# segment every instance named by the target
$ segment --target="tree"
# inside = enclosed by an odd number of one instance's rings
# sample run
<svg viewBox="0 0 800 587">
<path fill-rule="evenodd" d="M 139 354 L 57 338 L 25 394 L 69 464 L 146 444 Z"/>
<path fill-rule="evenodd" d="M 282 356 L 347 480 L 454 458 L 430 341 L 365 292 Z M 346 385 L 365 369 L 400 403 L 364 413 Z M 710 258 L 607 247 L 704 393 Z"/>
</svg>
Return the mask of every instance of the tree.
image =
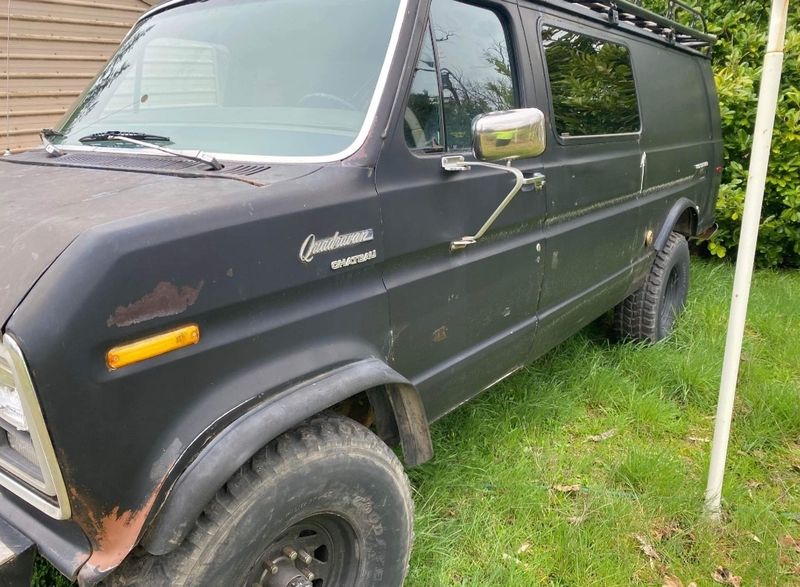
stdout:
<svg viewBox="0 0 800 587">
<path fill-rule="evenodd" d="M 713 60 L 720 101 L 725 145 L 725 169 L 717 212 L 720 231 L 707 246 L 710 253 L 719 257 L 734 256 L 738 239 L 745 192 L 761 71 L 768 30 L 770 3 L 762 0 L 707 0 L 700 7 L 708 19 L 709 31 L 719 37 Z M 758 263 L 762 266 L 800 267 L 800 29 L 800 3 L 792 2 L 787 34 L 784 74 L 776 124 L 758 251 Z M 664 13 L 666 0 L 644 0 L 645 7 Z"/>
</svg>

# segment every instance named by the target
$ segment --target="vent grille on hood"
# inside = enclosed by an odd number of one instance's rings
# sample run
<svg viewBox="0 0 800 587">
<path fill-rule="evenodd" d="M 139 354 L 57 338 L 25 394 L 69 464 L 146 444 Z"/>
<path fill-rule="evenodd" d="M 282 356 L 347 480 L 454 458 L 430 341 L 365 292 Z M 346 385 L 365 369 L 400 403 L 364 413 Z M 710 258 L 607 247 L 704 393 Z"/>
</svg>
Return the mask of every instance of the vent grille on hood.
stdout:
<svg viewBox="0 0 800 587">
<path fill-rule="evenodd" d="M 58 159 L 59 163 L 66 165 L 89 166 L 95 167 L 99 166 L 116 169 L 140 169 L 145 168 L 149 169 L 170 170 L 178 171 L 193 168 L 202 169 L 208 166 L 201 163 L 176 157 L 167 156 L 127 155 L 86 153 L 68 153 Z"/>
<path fill-rule="evenodd" d="M 202 163 L 171 156 L 134 155 L 76 152 L 70 152 L 57 159 L 58 163 L 66 166 L 87 167 L 100 167 L 105 169 L 126 170 L 139 170 L 143 169 L 165 171 L 208 171 L 208 165 Z M 229 175 L 250 176 L 269 170 L 270 166 L 255 164 L 239 164 L 222 169 L 222 173 Z"/>
<path fill-rule="evenodd" d="M 241 164 L 234 167 L 225 168 L 225 172 L 229 174 L 248 176 L 254 175 L 270 169 L 269 166 L 253 164 L 249 165 L 245 164 Z"/>
</svg>

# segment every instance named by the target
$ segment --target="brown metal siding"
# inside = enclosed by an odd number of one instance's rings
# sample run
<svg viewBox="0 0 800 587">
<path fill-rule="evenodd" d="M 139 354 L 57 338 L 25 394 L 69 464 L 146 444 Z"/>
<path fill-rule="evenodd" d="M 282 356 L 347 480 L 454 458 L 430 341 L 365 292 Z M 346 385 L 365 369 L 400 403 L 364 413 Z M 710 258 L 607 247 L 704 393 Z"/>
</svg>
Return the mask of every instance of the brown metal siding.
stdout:
<svg viewBox="0 0 800 587">
<path fill-rule="evenodd" d="M 14 152 L 39 145 L 38 130 L 55 125 L 101 68 L 138 17 L 155 2 L 142 0 L 0 0 L 0 78 L 2 101 L 0 105 L 0 151 L 10 149 Z"/>
</svg>

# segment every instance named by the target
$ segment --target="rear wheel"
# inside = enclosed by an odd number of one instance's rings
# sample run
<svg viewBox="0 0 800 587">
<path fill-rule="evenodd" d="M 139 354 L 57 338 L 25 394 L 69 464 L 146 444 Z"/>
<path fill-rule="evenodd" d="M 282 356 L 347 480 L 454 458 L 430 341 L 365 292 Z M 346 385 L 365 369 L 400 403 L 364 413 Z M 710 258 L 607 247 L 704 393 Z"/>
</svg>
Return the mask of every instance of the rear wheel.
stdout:
<svg viewBox="0 0 800 587">
<path fill-rule="evenodd" d="M 675 323 L 685 306 L 689 287 L 690 261 L 688 243 L 683 235 L 672 232 L 665 247 L 657 254 L 648 276 L 642 287 L 618 305 L 614 312 L 614 330 L 617 337 L 623 340 L 631 340 L 655 343 L 669 336 L 674 329 Z"/>
<path fill-rule="evenodd" d="M 250 460 L 227 484 L 205 510 L 195 528 L 176 551 L 163 557 L 145 556 L 126 564 L 108 580 L 111 585 L 138 585 L 268 587 L 356 587 L 364 585 L 401 586 L 407 570 L 412 538 L 413 506 L 407 479 L 398 458 L 380 439 L 358 423 L 344 417 L 328 414 L 315 417 L 275 440 Z"/>
</svg>

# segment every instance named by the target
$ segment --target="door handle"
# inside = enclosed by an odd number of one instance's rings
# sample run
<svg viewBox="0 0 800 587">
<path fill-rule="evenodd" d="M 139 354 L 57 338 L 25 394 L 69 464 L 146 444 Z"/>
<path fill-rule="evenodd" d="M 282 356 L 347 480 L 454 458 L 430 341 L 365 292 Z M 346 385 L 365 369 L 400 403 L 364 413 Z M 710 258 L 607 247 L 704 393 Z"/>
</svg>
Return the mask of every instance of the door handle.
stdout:
<svg viewBox="0 0 800 587">
<path fill-rule="evenodd" d="M 695 171 L 694 176 L 697 178 L 702 178 L 706 177 L 709 165 L 709 161 L 704 161 L 693 166 Z"/>
<path fill-rule="evenodd" d="M 541 173 L 535 173 L 527 179 L 520 170 L 511 166 L 511 159 L 506 165 L 484 162 L 466 162 L 462 155 L 442 157 L 442 166 L 445 171 L 453 172 L 470 170 L 472 166 L 480 166 L 503 171 L 513 174 L 516 180 L 515 185 L 479 230 L 473 236 L 465 236 L 450 243 L 450 251 L 461 250 L 477 242 L 489 229 L 522 188 L 527 185 L 533 185 L 537 191 L 541 191 L 546 183 L 546 176 Z"/>
</svg>

